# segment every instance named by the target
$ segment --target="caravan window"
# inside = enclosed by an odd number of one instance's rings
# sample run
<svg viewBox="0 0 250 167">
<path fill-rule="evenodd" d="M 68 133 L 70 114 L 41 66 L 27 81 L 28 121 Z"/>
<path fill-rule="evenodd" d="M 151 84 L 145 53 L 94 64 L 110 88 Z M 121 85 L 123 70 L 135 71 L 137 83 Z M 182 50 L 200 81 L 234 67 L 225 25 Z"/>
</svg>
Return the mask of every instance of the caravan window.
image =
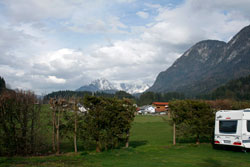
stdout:
<svg viewBox="0 0 250 167">
<path fill-rule="evenodd" d="M 219 121 L 219 132 L 222 133 L 236 133 L 237 127 L 237 120 L 226 120 L 224 121 Z"/>
<path fill-rule="evenodd" d="M 250 120 L 247 120 L 247 131 L 250 132 Z"/>
</svg>

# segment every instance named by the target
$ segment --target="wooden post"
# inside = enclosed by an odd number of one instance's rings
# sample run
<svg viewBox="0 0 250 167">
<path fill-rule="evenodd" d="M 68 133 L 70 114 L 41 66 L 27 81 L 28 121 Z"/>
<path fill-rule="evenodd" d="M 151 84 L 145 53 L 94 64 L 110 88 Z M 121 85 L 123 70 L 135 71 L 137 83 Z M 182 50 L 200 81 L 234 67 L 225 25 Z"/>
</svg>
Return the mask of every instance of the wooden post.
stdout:
<svg viewBox="0 0 250 167">
<path fill-rule="evenodd" d="M 55 111 L 56 113 L 55 109 L 56 111 L 55 104 L 56 103 L 55 99 L 52 99 L 51 97 L 49 104 L 50 102 L 50 107 L 52 110 L 52 148 L 54 153 L 56 151 L 55 144 L 56 143 L 55 139 L 56 141 L 55 136 L 55 131 L 56 121 L 56 117 L 55 113 L 56 115 Z"/>
<path fill-rule="evenodd" d="M 129 137 L 130 135 L 128 130 L 127 134 L 125 147 L 128 148 L 129 146 Z"/>
<path fill-rule="evenodd" d="M 173 145 L 176 145 L 176 124 L 174 122 L 173 127 Z"/>
<path fill-rule="evenodd" d="M 52 119 L 53 128 L 52 139 L 52 143 L 53 151 L 55 152 L 56 151 L 55 144 L 56 143 L 55 138 L 55 126 L 56 122 L 55 113 L 55 108 L 53 108 Z"/>
</svg>

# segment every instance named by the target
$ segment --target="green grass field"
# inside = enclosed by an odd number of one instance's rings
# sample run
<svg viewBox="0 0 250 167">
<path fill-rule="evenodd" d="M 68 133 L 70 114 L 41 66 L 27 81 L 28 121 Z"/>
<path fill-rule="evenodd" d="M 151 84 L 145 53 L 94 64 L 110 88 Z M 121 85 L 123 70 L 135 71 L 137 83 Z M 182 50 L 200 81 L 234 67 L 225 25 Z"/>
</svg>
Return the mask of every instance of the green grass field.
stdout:
<svg viewBox="0 0 250 167">
<path fill-rule="evenodd" d="M 84 167 L 139 167 L 162 167 L 160 166 L 176 167 L 250 167 L 250 153 L 237 152 L 222 150 L 213 150 L 210 144 L 202 144 L 198 145 L 192 144 L 177 144 L 176 146 L 172 146 L 172 129 L 170 125 L 159 116 L 136 116 L 131 133 L 130 148 L 126 149 L 124 148 L 107 151 L 100 153 L 96 153 L 92 151 L 87 152 L 83 151 L 76 154 L 71 152 L 58 156 L 53 155 L 37 157 L 14 157 L 12 158 L 0 157 L 0 166 L 6 167 L 10 166 L 19 167 L 58 167 L 62 166 L 65 167 L 69 166 Z"/>
</svg>

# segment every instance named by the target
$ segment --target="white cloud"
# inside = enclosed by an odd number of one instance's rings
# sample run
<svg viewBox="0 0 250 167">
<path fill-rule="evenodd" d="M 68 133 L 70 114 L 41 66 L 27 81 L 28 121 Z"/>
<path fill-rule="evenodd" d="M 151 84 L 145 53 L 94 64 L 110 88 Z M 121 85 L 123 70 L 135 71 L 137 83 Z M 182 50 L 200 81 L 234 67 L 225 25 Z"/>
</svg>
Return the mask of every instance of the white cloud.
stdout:
<svg viewBox="0 0 250 167">
<path fill-rule="evenodd" d="M 146 3 L 136 14 L 142 18 L 148 18 L 152 11 L 157 12 L 154 20 L 146 25 L 137 26 L 126 24 L 121 21 L 122 15 L 115 15 L 110 12 L 111 6 L 118 3 L 131 5 L 138 2 L 130 0 L 113 0 L 112 2 L 99 0 L 93 1 L 45 0 L 41 1 L 33 0 L 4 0 L 5 8 L 5 14 L 1 10 L 0 23 L 0 53 L 0 73 L 13 88 L 31 89 L 38 93 L 49 92 L 62 89 L 75 89 L 89 82 L 90 80 L 102 77 L 115 81 L 132 82 L 144 82 L 152 84 L 159 72 L 165 70 L 187 49 L 200 40 L 209 39 L 229 40 L 234 35 L 242 28 L 250 23 L 250 15 L 248 11 L 248 6 L 250 6 L 250 1 L 246 0 L 232 1 L 234 0 L 208 1 L 188 0 L 177 6 L 162 5 Z M 81 45 L 83 48 L 86 43 L 81 43 L 81 38 L 86 38 L 86 41 L 93 40 L 90 36 L 102 36 L 99 34 L 105 34 L 105 38 L 111 39 L 107 44 L 102 41 L 94 46 L 86 46 L 92 51 L 81 50 Z M 79 38 L 77 43 L 71 42 L 78 46 L 73 48 L 67 44 L 73 38 Z M 118 37 L 112 39 L 112 34 L 118 34 L 122 36 L 123 40 Z M 129 35 L 128 29 L 133 34 L 133 38 L 126 37 Z M 126 8 L 121 13 L 127 13 Z M 149 10 L 143 10 L 144 7 Z M 80 49 L 76 49 L 79 45 Z"/>
<path fill-rule="evenodd" d="M 47 81 L 50 82 L 58 84 L 63 84 L 67 81 L 66 80 L 62 78 L 58 78 L 55 76 L 48 76 L 48 77 Z"/>
<path fill-rule="evenodd" d="M 185 3 L 175 8 L 164 7 L 157 5 L 159 13 L 155 19 L 155 22 L 147 27 L 141 28 L 144 32 L 140 37 L 135 40 L 118 41 L 113 43 L 111 46 L 102 47 L 96 50 L 94 54 L 99 57 L 103 57 L 103 63 L 100 67 L 104 69 L 101 74 L 108 78 L 120 80 L 124 79 L 133 81 L 137 78 L 146 82 L 152 83 L 158 73 L 168 68 L 181 54 L 195 43 L 201 40 L 209 39 L 228 40 L 242 28 L 250 23 L 248 19 L 247 20 L 243 13 L 238 13 L 238 17 L 235 17 L 235 10 L 231 11 L 229 10 L 226 15 L 221 9 L 214 8 L 194 10 L 198 7 L 193 5 L 194 1 L 186 1 Z M 109 64 L 109 66 L 102 65 L 104 64 Z M 202 6 L 206 6 L 203 2 Z"/>
<path fill-rule="evenodd" d="M 140 11 L 136 13 L 139 17 L 146 19 L 150 16 L 149 15 L 148 13 L 143 11 Z"/>
<path fill-rule="evenodd" d="M 121 3 L 131 3 L 135 0 L 117 0 L 107 1 L 97 0 L 93 1 L 83 0 L 78 1 L 62 0 L 44 0 L 40 1 L 34 0 L 3 0 L 3 3 L 8 11 L 4 14 L 12 24 L 28 23 L 29 25 L 31 22 L 34 27 L 45 22 L 51 21 L 62 26 L 67 29 L 75 32 L 86 33 L 106 33 L 104 32 L 113 33 L 125 33 L 121 28 L 126 28 L 126 26 L 121 22 L 119 17 L 110 14 L 110 10 L 112 10 L 112 4 Z"/>
<path fill-rule="evenodd" d="M 68 25 L 66 23 L 65 25 L 68 29 L 75 32 L 84 33 L 109 33 L 113 34 L 120 33 L 125 33 L 127 32 L 121 29 L 127 28 L 127 26 L 122 23 L 118 17 L 114 16 L 108 16 L 105 18 L 100 19 L 96 18 L 92 18 L 82 21 L 75 21 Z"/>
<path fill-rule="evenodd" d="M 13 20 L 11 21 L 22 22 L 39 21 L 40 19 L 55 18 L 62 18 L 69 17 L 71 13 L 79 3 L 75 2 L 75 3 L 72 1 L 70 2 L 66 0 L 52 0 L 54 1 L 48 0 L 39 1 L 35 0 L 3 0 L 3 4 L 7 7 L 8 11 L 7 15 Z"/>
<path fill-rule="evenodd" d="M 117 2 L 124 3 L 131 3 L 137 1 L 135 0 L 117 0 Z"/>
<path fill-rule="evenodd" d="M 159 4 L 156 4 L 148 3 L 143 4 L 147 7 L 152 8 L 156 8 L 157 9 L 163 7 Z"/>
</svg>

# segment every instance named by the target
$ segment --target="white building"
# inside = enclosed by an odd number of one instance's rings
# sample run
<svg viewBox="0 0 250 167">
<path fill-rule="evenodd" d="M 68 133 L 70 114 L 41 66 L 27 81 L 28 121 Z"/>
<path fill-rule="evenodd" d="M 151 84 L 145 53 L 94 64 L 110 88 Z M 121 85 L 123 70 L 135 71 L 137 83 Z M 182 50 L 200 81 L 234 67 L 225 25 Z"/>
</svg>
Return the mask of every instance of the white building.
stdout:
<svg viewBox="0 0 250 167">
<path fill-rule="evenodd" d="M 140 107 L 140 111 L 139 109 L 138 113 L 143 115 L 150 114 L 154 114 L 155 112 L 155 107 L 154 107 L 151 105 L 148 105 Z"/>
</svg>

